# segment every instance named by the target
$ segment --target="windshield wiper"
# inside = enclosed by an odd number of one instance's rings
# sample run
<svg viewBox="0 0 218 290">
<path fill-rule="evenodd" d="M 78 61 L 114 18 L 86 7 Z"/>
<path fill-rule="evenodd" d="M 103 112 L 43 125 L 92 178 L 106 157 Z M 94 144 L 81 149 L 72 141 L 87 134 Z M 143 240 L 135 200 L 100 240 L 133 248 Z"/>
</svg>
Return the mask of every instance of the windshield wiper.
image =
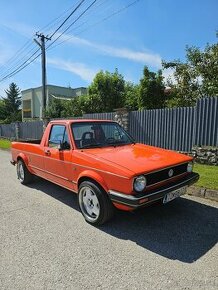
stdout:
<svg viewBox="0 0 218 290">
<path fill-rule="evenodd" d="M 128 143 L 124 141 L 117 141 L 113 142 L 108 142 L 105 144 L 116 147 L 117 146 L 128 145 L 133 143 L 129 143 L 128 141 Z"/>
<path fill-rule="evenodd" d="M 104 145 L 100 143 L 95 143 L 93 144 L 89 144 L 83 145 L 80 149 L 97 148 L 96 147 L 102 148 L 101 147 Z"/>
</svg>

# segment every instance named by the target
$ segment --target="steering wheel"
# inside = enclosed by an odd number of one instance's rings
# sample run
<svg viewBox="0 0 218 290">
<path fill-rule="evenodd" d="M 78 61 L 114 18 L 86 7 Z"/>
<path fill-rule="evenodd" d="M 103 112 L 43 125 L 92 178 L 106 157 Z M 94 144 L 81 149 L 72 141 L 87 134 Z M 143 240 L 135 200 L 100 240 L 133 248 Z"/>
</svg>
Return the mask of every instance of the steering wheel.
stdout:
<svg viewBox="0 0 218 290">
<path fill-rule="evenodd" d="M 109 143 L 113 143 L 115 140 L 116 142 L 115 138 L 111 137 L 110 137 L 105 140 L 105 141 Z"/>
<path fill-rule="evenodd" d="M 88 140 L 92 141 L 90 140 L 93 140 L 93 133 L 91 132 L 84 132 L 81 139 L 83 141 Z M 89 136 L 89 138 L 86 137 Z"/>
</svg>

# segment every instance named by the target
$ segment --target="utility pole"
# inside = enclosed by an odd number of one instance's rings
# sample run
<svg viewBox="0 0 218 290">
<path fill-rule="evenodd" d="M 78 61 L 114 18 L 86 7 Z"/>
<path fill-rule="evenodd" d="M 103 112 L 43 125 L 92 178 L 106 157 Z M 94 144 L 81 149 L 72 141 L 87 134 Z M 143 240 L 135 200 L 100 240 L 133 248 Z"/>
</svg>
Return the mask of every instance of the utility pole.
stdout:
<svg viewBox="0 0 218 290">
<path fill-rule="evenodd" d="M 42 120 L 45 116 L 45 112 L 47 103 L 46 96 L 46 59 L 45 42 L 45 38 L 46 40 L 50 40 L 52 39 L 47 36 L 46 36 L 42 33 L 39 34 L 37 31 L 36 36 L 41 39 L 39 43 L 38 40 L 34 39 L 34 40 L 39 46 L 41 50 L 41 56 L 42 74 Z"/>
</svg>

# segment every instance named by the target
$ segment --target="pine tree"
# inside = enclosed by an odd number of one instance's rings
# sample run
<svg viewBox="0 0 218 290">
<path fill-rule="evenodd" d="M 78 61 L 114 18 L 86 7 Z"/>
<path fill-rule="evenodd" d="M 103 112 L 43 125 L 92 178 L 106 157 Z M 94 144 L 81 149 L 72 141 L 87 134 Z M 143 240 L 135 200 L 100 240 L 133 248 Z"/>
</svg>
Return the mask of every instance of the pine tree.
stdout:
<svg viewBox="0 0 218 290">
<path fill-rule="evenodd" d="M 4 100 L 7 112 L 10 114 L 18 113 L 21 103 L 20 90 L 18 86 L 14 83 L 13 82 L 9 85 L 9 89 L 5 90 L 5 92 L 7 96 Z"/>
<path fill-rule="evenodd" d="M 9 123 L 17 121 L 21 121 L 22 117 L 20 108 L 21 104 L 20 90 L 18 86 L 14 83 L 13 82 L 9 85 L 9 89 L 5 90 L 7 97 L 3 99 L 5 106 L 5 110 L 7 113 L 6 119 L 4 121 L 5 123 Z"/>
</svg>

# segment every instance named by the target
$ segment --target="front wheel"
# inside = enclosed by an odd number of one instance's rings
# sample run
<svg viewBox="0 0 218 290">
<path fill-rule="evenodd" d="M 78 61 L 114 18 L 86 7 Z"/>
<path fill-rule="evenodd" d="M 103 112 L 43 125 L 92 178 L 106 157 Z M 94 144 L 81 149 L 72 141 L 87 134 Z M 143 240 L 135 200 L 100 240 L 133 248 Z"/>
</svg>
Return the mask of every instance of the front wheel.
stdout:
<svg viewBox="0 0 218 290">
<path fill-rule="evenodd" d="M 82 213 L 86 221 L 91 224 L 96 225 L 100 225 L 104 223 L 109 220 L 113 216 L 114 212 L 114 208 L 111 202 L 111 201 L 104 190 L 94 183 L 89 181 L 85 181 L 80 184 L 79 189 L 78 196 L 79 206 Z"/>
<path fill-rule="evenodd" d="M 29 171 L 26 166 L 23 160 L 19 159 L 21 160 L 18 160 L 17 165 L 17 176 L 20 182 L 25 185 L 26 184 L 31 183 L 33 180 L 33 176 Z"/>
</svg>

